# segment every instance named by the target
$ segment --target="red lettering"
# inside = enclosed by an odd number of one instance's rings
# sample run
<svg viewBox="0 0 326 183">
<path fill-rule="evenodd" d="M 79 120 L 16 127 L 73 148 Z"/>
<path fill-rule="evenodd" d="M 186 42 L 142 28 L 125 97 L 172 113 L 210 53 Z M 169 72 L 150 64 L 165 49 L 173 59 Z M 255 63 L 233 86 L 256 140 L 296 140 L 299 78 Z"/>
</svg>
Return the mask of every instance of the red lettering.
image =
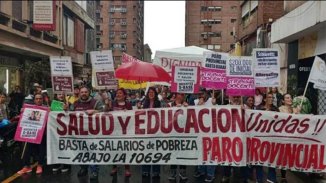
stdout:
<svg viewBox="0 0 326 183">
<path fill-rule="evenodd" d="M 218 162 L 221 162 L 221 152 L 219 140 L 220 140 L 219 137 L 214 137 L 213 140 L 213 144 L 211 156 L 211 160 L 217 161 L 216 160 L 216 158 Z"/>
<path fill-rule="evenodd" d="M 82 135 L 88 135 L 88 131 L 86 130 L 85 132 L 84 127 L 84 118 L 83 113 L 80 113 L 79 116 L 79 134 Z M 92 115 L 88 115 L 89 118 L 92 118 Z"/>
<path fill-rule="evenodd" d="M 222 137 L 222 159 L 223 161 L 227 161 L 231 163 L 233 160 L 232 161 L 231 150 L 231 139 L 228 137 Z"/>
<path fill-rule="evenodd" d="M 187 112 L 187 116 L 185 129 L 185 133 L 190 133 L 190 129 L 193 128 L 195 133 L 199 133 L 198 123 L 197 120 L 197 116 L 195 110 L 196 109 L 188 109 Z"/>
<path fill-rule="evenodd" d="M 172 129 L 173 117 L 172 110 L 168 110 L 168 119 L 166 122 L 165 117 L 165 110 L 161 110 L 161 132 L 166 134 L 171 133 Z M 167 122 L 167 128 L 165 125 Z"/>
<path fill-rule="evenodd" d="M 305 118 L 305 119 L 301 121 L 300 126 L 299 130 L 298 128 L 297 131 L 299 133 L 303 133 L 307 132 L 307 131 L 309 128 L 309 124 L 307 123 L 311 120 L 309 118 Z"/>
<path fill-rule="evenodd" d="M 179 115 L 183 115 L 183 111 L 182 109 L 178 109 L 175 113 L 173 117 L 173 124 L 175 131 L 179 133 L 183 133 L 185 131 L 183 130 L 185 129 L 181 128 L 180 127 L 178 124 L 178 117 Z"/>
<path fill-rule="evenodd" d="M 208 137 L 203 137 L 202 140 L 203 144 L 202 142 L 203 146 L 203 161 L 208 161 L 208 155 L 211 148 L 211 139 Z"/>
<path fill-rule="evenodd" d="M 70 117 L 69 123 L 68 134 L 71 135 L 72 135 L 72 133 L 73 131 L 75 135 L 79 135 L 78 127 L 77 122 L 77 117 L 75 113 L 71 113 L 70 115 L 69 113 L 69 119 Z"/>
<path fill-rule="evenodd" d="M 95 135 L 99 134 L 100 128 L 100 123 L 99 114 L 96 114 L 95 117 L 95 130 L 93 127 L 93 121 L 92 116 L 90 116 L 88 117 L 89 121 L 88 126 L 89 124 L 89 130 L 90 134 Z"/>
<path fill-rule="evenodd" d="M 114 127 L 114 122 L 113 115 L 109 113 L 105 113 L 101 116 L 102 130 L 102 134 L 105 135 L 111 135 L 113 133 Z M 107 122 L 106 118 L 108 115 L 109 119 L 108 121 L 109 123 L 109 129 L 107 129 Z"/>
<path fill-rule="evenodd" d="M 257 162 L 259 161 L 258 152 L 260 145 L 260 140 L 257 138 L 252 138 L 251 142 L 251 146 L 250 150 L 251 149 L 250 153 L 251 155 L 250 160 L 253 162 Z"/>
<path fill-rule="evenodd" d="M 241 161 L 243 157 L 243 144 L 241 138 L 237 137 L 236 136 L 233 140 L 232 145 L 232 156 L 234 161 L 237 162 L 241 162 Z"/>
<path fill-rule="evenodd" d="M 259 155 L 260 162 L 265 162 L 269 159 L 270 153 L 270 143 L 267 141 L 263 141 L 260 146 Z"/>
<path fill-rule="evenodd" d="M 231 123 L 230 125 L 231 121 L 231 115 L 229 110 L 227 109 L 221 109 L 219 110 L 217 116 L 218 114 L 217 120 L 218 118 L 218 126 L 221 132 L 224 133 L 228 132 L 230 129 Z M 222 116 L 224 115 L 226 119 L 225 120 L 225 125 L 223 126 Z"/>
<path fill-rule="evenodd" d="M 240 132 L 244 132 L 245 131 L 245 127 L 244 120 L 240 115 L 239 113 L 239 109 L 231 109 L 232 119 L 232 132 L 236 132 L 237 126 L 238 124 L 240 131 Z M 244 116 L 244 110 L 241 110 L 242 116 Z"/>
<path fill-rule="evenodd" d="M 198 114 L 198 120 L 199 128 L 200 128 L 202 132 L 207 133 L 210 131 L 210 127 L 205 127 L 203 117 L 205 114 L 209 114 L 209 110 L 207 109 L 201 109 Z"/>
<path fill-rule="evenodd" d="M 145 123 L 145 120 L 144 119 L 140 119 L 140 115 L 141 116 L 146 114 L 145 111 L 136 111 L 135 114 L 135 134 L 145 134 L 145 129 L 141 129 L 140 126 L 140 125 Z"/>
<path fill-rule="evenodd" d="M 147 134 L 153 134 L 157 133 L 157 132 L 159 128 L 159 116 L 158 112 L 153 110 L 148 110 L 150 111 L 147 111 L 148 122 L 147 123 Z M 152 118 L 154 117 L 155 124 L 152 127 Z"/>
<path fill-rule="evenodd" d="M 65 115 L 64 113 L 59 113 L 57 116 L 56 120 L 58 124 L 59 125 L 63 128 L 62 129 L 61 131 L 58 126 L 57 131 L 57 133 L 61 136 L 62 136 L 66 135 L 67 131 L 67 127 L 65 123 L 61 120 L 61 118 L 66 116 Z"/>
</svg>

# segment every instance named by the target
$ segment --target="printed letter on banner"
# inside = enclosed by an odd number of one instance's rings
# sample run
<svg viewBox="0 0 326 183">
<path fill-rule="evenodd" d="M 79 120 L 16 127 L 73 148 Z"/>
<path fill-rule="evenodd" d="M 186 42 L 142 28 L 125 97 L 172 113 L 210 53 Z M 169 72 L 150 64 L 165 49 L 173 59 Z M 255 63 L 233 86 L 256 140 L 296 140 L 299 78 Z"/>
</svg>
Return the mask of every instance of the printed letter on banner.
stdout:
<svg viewBox="0 0 326 183">
<path fill-rule="evenodd" d="M 279 51 L 276 49 L 272 49 L 268 48 L 266 49 L 254 49 L 254 70 L 255 86 L 258 87 L 279 87 L 280 85 L 280 78 Z"/>
</svg>

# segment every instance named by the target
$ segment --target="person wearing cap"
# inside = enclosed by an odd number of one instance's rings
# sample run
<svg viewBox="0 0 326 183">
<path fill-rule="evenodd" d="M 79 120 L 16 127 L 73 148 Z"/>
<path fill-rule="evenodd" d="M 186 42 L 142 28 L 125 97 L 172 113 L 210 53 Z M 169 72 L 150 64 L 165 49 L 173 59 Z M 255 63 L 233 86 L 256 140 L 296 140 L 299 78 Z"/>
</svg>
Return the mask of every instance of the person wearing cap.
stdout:
<svg viewBox="0 0 326 183">
<path fill-rule="evenodd" d="M 78 85 L 74 85 L 74 90 L 73 95 L 67 96 L 66 95 L 66 100 L 69 106 L 69 109 L 77 100 L 78 102 L 79 97 L 80 89 Z"/>
<path fill-rule="evenodd" d="M 175 93 L 175 100 L 172 102 L 170 104 L 171 107 L 187 107 L 188 105 L 188 104 L 185 100 L 185 94 L 181 93 Z M 170 168 L 170 174 L 168 178 L 171 181 L 175 181 L 177 177 L 177 165 L 171 165 Z M 189 178 L 186 175 L 186 166 L 184 165 L 179 165 L 180 170 L 179 174 L 180 180 L 185 181 Z"/>
</svg>

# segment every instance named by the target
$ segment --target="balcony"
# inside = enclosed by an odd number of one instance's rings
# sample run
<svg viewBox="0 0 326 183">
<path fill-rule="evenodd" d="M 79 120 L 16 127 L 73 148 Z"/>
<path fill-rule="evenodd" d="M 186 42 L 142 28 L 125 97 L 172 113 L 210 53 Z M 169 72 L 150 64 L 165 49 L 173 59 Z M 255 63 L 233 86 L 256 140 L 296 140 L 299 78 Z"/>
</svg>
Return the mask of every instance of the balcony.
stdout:
<svg viewBox="0 0 326 183">
<path fill-rule="evenodd" d="M 120 25 L 122 26 L 126 26 L 127 24 L 127 22 L 121 22 Z"/>
<path fill-rule="evenodd" d="M 127 38 L 127 34 L 121 34 L 120 37 L 122 39 L 126 39 Z"/>
<path fill-rule="evenodd" d="M 115 34 L 111 34 L 110 33 L 109 38 L 114 38 L 115 36 Z"/>
</svg>

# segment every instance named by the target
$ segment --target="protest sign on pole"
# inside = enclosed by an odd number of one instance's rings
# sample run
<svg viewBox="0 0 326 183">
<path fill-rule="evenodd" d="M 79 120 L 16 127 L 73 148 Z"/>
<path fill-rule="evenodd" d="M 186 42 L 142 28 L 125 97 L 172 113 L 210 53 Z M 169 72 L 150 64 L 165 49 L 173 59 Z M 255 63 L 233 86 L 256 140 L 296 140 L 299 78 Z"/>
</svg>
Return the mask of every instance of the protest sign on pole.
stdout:
<svg viewBox="0 0 326 183">
<path fill-rule="evenodd" d="M 117 89 L 117 81 L 115 77 L 114 70 L 114 63 L 111 50 L 104 50 L 102 51 L 94 51 L 90 52 L 92 64 L 92 84 L 94 88 L 99 89 Z"/>
<path fill-rule="evenodd" d="M 201 74 L 202 85 L 204 88 L 215 89 L 224 89 L 227 87 L 226 78 L 226 62 L 228 59 L 229 55 L 225 53 L 209 52 L 204 52 L 203 56 L 204 62 L 204 67 L 201 68 L 201 70 L 202 76 Z"/>
<path fill-rule="evenodd" d="M 253 74 L 253 66 L 252 59 L 251 57 L 237 56 L 230 56 L 228 62 L 226 66 L 227 84 L 227 87 L 226 94 L 230 96 L 253 96 L 255 93 L 255 86 Z"/>
<path fill-rule="evenodd" d="M 48 121 L 49 107 L 31 105 L 27 104 L 24 104 L 22 111 L 22 113 L 18 124 L 14 139 L 17 141 L 27 142 L 31 143 L 40 144 L 42 140 L 47 121 Z"/>
<path fill-rule="evenodd" d="M 254 70 L 255 86 L 258 87 L 279 87 L 280 85 L 280 64 L 279 66 L 280 59 L 279 52 L 277 49 L 267 48 L 258 48 L 260 49 L 255 49 L 253 50 L 254 54 L 253 58 L 254 64 Z"/>
<path fill-rule="evenodd" d="M 310 82 L 314 83 L 314 88 L 322 90 L 326 90 L 326 66 L 325 61 L 320 58 L 321 57 L 316 56 L 312 67 L 310 73 L 309 77 L 308 82 Z"/>
<path fill-rule="evenodd" d="M 173 78 L 171 82 L 171 92 L 184 93 L 197 93 L 199 92 L 200 80 L 200 67 L 195 67 L 197 66 L 192 67 L 182 66 L 172 66 L 172 78 Z"/>
<path fill-rule="evenodd" d="M 198 106 L 183 108 L 159 108 L 143 110 L 118 111 L 107 113 L 99 113 L 89 116 L 82 112 L 51 112 L 47 129 L 47 140 L 48 164 L 64 163 L 69 164 L 116 164 L 189 165 L 208 165 L 245 166 L 251 164 L 305 172 L 326 172 L 325 150 L 326 138 L 326 115 L 299 115 L 266 111 L 248 110 L 242 111 L 240 106 L 216 106 L 212 107 Z"/>
<path fill-rule="evenodd" d="M 53 92 L 56 93 L 72 93 L 73 91 L 73 77 L 72 66 L 71 57 L 65 56 L 64 57 L 58 56 L 51 56 L 50 58 L 51 76 Z"/>
</svg>

